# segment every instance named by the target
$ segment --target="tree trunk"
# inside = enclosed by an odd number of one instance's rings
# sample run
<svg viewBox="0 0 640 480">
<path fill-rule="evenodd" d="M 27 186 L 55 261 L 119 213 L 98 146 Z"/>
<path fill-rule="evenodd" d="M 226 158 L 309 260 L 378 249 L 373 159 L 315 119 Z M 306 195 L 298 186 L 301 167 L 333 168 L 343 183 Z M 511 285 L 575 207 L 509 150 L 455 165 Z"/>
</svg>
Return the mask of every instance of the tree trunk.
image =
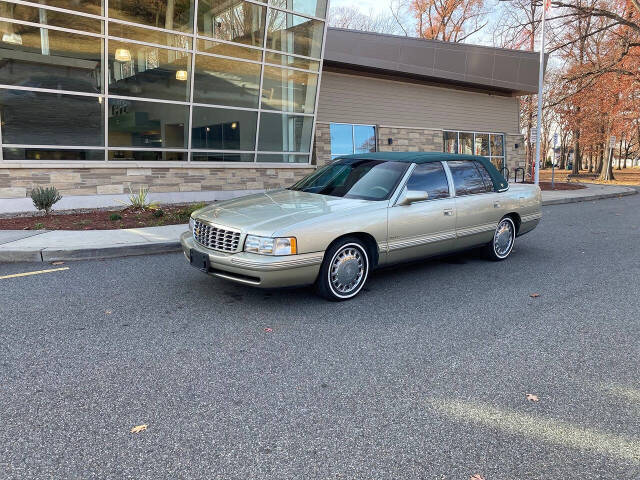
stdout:
<svg viewBox="0 0 640 480">
<path fill-rule="evenodd" d="M 580 149 L 580 133 L 579 129 L 575 129 L 573 134 L 574 138 L 574 155 L 572 169 L 572 174 L 578 174 L 581 160 Z"/>
<path fill-rule="evenodd" d="M 606 155 L 605 154 L 603 160 L 603 164 L 602 170 L 600 176 L 600 180 L 604 180 L 609 181 L 614 180 L 613 167 L 612 157 L 613 149 L 609 149 Z"/>
</svg>

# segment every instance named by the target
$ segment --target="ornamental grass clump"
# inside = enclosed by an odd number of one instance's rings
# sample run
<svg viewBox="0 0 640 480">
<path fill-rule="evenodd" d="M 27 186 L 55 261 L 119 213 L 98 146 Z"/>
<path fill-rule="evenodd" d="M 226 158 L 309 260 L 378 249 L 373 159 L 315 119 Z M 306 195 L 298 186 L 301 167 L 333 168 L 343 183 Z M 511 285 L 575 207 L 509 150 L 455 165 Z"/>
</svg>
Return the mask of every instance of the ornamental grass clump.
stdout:
<svg viewBox="0 0 640 480">
<path fill-rule="evenodd" d="M 54 204 L 58 202 L 62 197 L 58 191 L 54 186 L 49 187 L 37 187 L 31 190 L 31 198 L 35 207 L 40 211 L 44 210 L 46 215 L 49 214 Z"/>
</svg>

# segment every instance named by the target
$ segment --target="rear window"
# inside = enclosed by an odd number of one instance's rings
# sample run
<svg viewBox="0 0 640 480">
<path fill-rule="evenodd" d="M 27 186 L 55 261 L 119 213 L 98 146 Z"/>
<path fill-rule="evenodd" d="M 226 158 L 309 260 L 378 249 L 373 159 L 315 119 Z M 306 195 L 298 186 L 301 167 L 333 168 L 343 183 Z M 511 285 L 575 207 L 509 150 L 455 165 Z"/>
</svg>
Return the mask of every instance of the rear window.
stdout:
<svg viewBox="0 0 640 480">
<path fill-rule="evenodd" d="M 483 193 L 487 192 L 487 187 L 480 172 L 476 166 L 476 162 L 464 160 L 466 161 L 451 161 L 447 162 L 452 174 L 456 193 L 456 196 L 462 196 Z"/>
</svg>

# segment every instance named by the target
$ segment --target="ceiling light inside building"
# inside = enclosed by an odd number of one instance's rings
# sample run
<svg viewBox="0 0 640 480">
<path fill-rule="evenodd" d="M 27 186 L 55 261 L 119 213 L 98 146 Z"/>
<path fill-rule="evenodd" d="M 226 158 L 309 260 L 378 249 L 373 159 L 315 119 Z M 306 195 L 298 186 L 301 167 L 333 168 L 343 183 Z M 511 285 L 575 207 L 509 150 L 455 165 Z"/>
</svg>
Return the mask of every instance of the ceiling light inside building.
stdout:
<svg viewBox="0 0 640 480">
<path fill-rule="evenodd" d="M 122 62 L 127 62 L 131 61 L 131 53 L 128 49 L 122 48 L 118 48 L 115 52 L 115 60 Z"/>
<path fill-rule="evenodd" d="M 176 71 L 176 79 L 182 81 L 186 81 L 188 77 L 188 74 L 186 70 L 180 70 Z"/>
<path fill-rule="evenodd" d="M 234 129 L 238 128 L 237 127 L 237 123 L 235 122 L 234 122 L 231 124 L 231 128 Z"/>
<path fill-rule="evenodd" d="M 21 35 L 14 33 L 4 33 L 2 37 L 2 42 L 7 43 L 18 45 L 22 45 L 22 40 Z"/>
</svg>

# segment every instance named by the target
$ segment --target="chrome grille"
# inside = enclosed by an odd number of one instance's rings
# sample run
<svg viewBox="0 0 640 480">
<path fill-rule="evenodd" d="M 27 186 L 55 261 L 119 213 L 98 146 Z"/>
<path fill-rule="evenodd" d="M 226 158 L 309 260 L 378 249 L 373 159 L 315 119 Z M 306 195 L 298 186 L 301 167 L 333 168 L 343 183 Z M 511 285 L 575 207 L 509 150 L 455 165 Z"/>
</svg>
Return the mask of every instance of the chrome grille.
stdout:
<svg viewBox="0 0 640 480">
<path fill-rule="evenodd" d="M 212 250 L 227 252 L 235 252 L 238 250 L 240 238 L 240 232 L 224 229 L 203 223 L 195 219 L 193 234 L 194 240 L 201 245 Z"/>
</svg>

